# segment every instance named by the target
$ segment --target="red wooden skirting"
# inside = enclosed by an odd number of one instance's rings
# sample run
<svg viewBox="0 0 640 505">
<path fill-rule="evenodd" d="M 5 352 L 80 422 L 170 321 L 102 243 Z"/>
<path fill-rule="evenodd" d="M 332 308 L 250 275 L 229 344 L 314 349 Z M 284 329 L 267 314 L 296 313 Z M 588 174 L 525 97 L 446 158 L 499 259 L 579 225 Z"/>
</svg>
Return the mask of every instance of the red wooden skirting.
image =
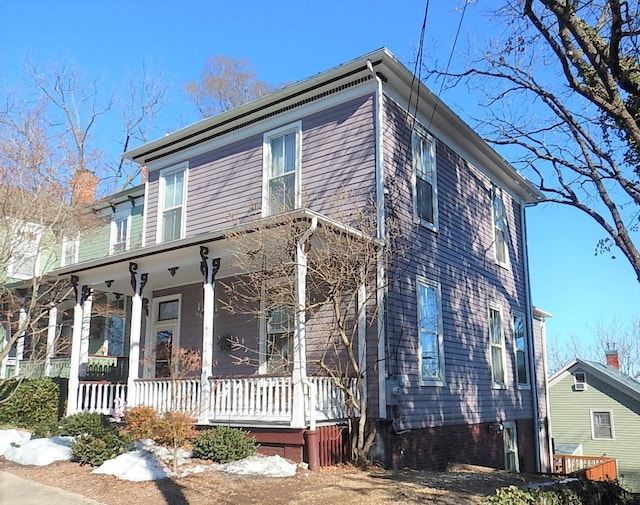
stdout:
<svg viewBox="0 0 640 505">
<path fill-rule="evenodd" d="M 326 467 L 346 462 L 348 456 L 347 433 L 345 425 L 331 425 L 329 426 L 322 426 L 317 428 L 319 435 L 319 449 L 320 467 Z"/>
<path fill-rule="evenodd" d="M 604 481 L 617 479 L 617 462 L 615 459 L 606 457 L 580 456 L 562 455 L 554 454 L 554 471 L 561 474 L 583 476 L 590 480 Z"/>
</svg>

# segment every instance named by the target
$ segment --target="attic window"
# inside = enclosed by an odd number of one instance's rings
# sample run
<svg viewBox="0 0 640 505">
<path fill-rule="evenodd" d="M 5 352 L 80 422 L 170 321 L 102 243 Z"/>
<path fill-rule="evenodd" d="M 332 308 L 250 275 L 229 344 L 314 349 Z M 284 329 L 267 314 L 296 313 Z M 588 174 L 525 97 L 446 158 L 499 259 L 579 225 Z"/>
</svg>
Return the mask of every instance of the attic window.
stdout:
<svg viewBox="0 0 640 505">
<path fill-rule="evenodd" d="M 586 388 L 586 374 L 583 372 L 578 372 L 574 373 L 574 390 L 577 391 L 584 391 Z"/>
</svg>

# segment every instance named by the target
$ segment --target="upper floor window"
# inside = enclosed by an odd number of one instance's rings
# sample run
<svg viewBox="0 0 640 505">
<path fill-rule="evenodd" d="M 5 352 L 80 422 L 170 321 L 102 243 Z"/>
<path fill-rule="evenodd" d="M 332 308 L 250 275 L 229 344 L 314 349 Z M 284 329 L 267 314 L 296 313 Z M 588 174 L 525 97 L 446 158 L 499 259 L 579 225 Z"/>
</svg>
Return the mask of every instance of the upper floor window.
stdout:
<svg viewBox="0 0 640 505">
<path fill-rule="evenodd" d="M 62 242 L 61 266 L 65 266 L 77 263 L 79 258 L 79 237 L 73 237 L 71 238 L 64 236 Z"/>
<path fill-rule="evenodd" d="M 186 179 L 186 166 L 182 166 L 175 168 L 174 167 L 161 171 L 160 176 L 160 192 L 159 199 L 160 203 L 159 222 L 159 242 L 165 242 L 179 239 L 185 237 L 185 201 Z"/>
<path fill-rule="evenodd" d="M 419 277 L 417 283 L 418 320 L 420 361 L 420 373 L 422 385 L 442 385 L 444 381 L 444 364 L 440 288 L 438 284 Z"/>
<path fill-rule="evenodd" d="M 600 439 L 609 440 L 614 439 L 613 420 L 612 411 L 608 410 L 604 411 L 591 411 L 591 416 L 592 438 L 595 439 Z"/>
<path fill-rule="evenodd" d="M 414 212 L 415 220 L 424 226 L 435 231 L 437 228 L 437 214 L 436 163 L 435 143 L 434 139 L 423 131 L 414 130 L 412 137 L 413 185 L 413 194 Z"/>
<path fill-rule="evenodd" d="M 505 266 L 508 262 L 507 231 L 506 211 L 503 198 L 502 193 L 498 191 L 494 191 L 492 199 L 492 207 L 494 235 L 494 243 L 495 259 L 498 264 Z"/>
<path fill-rule="evenodd" d="M 525 387 L 529 386 L 529 371 L 528 348 L 526 335 L 525 316 L 520 313 L 514 313 L 513 319 L 514 344 L 516 359 L 516 367 L 517 383 L 519 387 Z"/>
<path fill-rule="evenodd" d="M 301 204 L 300 189 L 301 145 L 301 121 L 277 129 L 264 135 L 263 149 L 264 153 L 263 162 L 264 166 L 263 181 L 263 215 L 267 216 L 299 208 Z"/>
<path fill-rule="evenodd" d="M 11 243 L 11 251 L 7 267 L 7 271 L 8 277 L 19 279 L 28 279 L 38 275 L 39 271 L 40 247 L 42 232 L 39 225 L 31 223 L 16 224 Z"/>
<path fill-rule="evenodd" d="M 489 308 L 489 324 L 490 356 L 492 380 L 493 387 L 502 387 L 506 385 L 505 374 L 505 348 L 503 327 L 502 312 L 500 307 L 491 305 Z"/>
<path fill-rule="evenodd" d="M 130 245 L 131 212 L 128 211 L 124 212 L 119 212 L 113 215 L 111 223 L 110 242 L 110 254 L 116 254 L 128 250 Z"/>
</svg>

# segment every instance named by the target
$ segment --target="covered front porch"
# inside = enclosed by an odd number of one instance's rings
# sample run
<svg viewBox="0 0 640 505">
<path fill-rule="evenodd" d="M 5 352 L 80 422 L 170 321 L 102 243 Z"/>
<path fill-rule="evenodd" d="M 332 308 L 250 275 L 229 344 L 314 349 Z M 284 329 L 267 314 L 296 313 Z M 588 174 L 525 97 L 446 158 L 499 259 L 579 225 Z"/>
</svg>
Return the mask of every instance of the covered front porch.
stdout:
<svg viewBox="0 0 640 505">
<path fill-rule="evenodd" d="M 226 311 L 222 306 L 230 304 L 220 283 L 246 274 L 233 260 L 234 252 L 229 237 L 255 232 L 255 227 L 243 225 L 227 230 L 151 246 L 60 269 L 57 275 L 70 276 L 75 292 L 68 376 L 69 382 L 66 413 L 97 412 L 119 417 L 127 407 L 149 406 L 161 413 L 170 410 L 188 411 L 200 425 L 226 424 L 247 427 L 277 427 L 295 429 L 315 429 L 316 425 L 341 423 L 348 417 L 344 386 L 357 395 L 357 377 L 330 377 L 313 364 L 312 351 L 308 351 L 309 325 L 305 311 L 307 296 L 307 257 L 320 217 L 306 209 L 286 217 L 291 222 L 295 222 L 297 233 L 289 253 L 292 258 L 291 281 L 295 297 L 290 309 L 276 306 L 258 317 Z M 123 312 L 126 335 L 121 360 L 126 359 L 126 377 L 122 381 L 87 375 L 91 358 L 86 351 L 87 316 L 91 314 L 91 303 L 99 292 L 125 301 Z M 180 369 L 175 361 L 177 350 L 193 351 L 199 355 L 198 368 Z M 362 329 L 362 360 L 366 356 Z M 265 302 L 253 300 L 259 307 Z M 325 226 L 336 226 L 327 220 Z"/>
</svg>

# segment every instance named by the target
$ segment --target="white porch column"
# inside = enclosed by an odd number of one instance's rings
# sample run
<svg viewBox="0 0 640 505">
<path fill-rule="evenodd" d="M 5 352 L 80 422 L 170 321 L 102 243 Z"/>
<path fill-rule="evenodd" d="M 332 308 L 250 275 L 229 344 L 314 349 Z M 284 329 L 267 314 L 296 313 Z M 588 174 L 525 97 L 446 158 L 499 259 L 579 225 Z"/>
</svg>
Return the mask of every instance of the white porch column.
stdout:
<svg viewBox="0 0 640 505">
<path fill-rule="evenodd" d="M 130 262 L 129 269 L 131 277 L 131 283 L 133 290 L 129 347 L 129 363 L 127 385 L 127 406 L 131 407 L 136 405 L 137 401 L 135 387 L 135 381 L 139 375 L 141 326 L 143 314 L 143 307 L 142 292 L 148 278 L 148 273 L 139 273 L 137 263 Z"/>
<path fill-rule="evenodd" d="M 51 376 L 51 359 L 53 358 L 55 350 L 55 343 L 57 330 L 58 310 L 56 306 L 52 304 L 49 309 L 49 314 L 47 334 L 45 365 L 45 376 Z"/>
<path fill-rule="evenodd" d="M 296 303 L 293 354 L 293 369 L 292 373 L 293 393 L 293 402 L 291 427 L 302 428 L 306 427 L 304 383 L 307 377 L 306 368 L 306 281 L 308 258 L 307 253 L 310 246 L 310 238 L 317 226 L 317 218 L 314 217 L 310 227 L 302 236 L 297 243 L 296 252 L 295 283 L 295 291 Z M 316 405 L 309 405 L 310 409 L 314 409 Z"/>
<path fill-rule="evenodd" d="M 70 415 L 75 414 L 78 410 L 78 406 L 77 402 L 79 386 L 79 372 L 81 345 L 81 339 L 83 316 L 83 302 L 88 290 L 87 286 L 79 286 L 79 277 L 71 275 L 71 282 L 74 288 L 75 298 L 73 326 L 71 346 L 71 353 L 69 374 L 67 404 L 66 415 Z"/>
<path fill-rule="evenodd" d="M 18 328 L 23 330 L 20 335 L 16 342 L 16 361 L 14 371 L 14 376 L 18 376 L 20 374 L 21 362 L 24 358 L 25 332 L 24 330 L 27 318 L 27 314 L 25 308 L 21 307 L 19 310 L 19 324 Z"/>
<path fill-rule="evenodd" d="M 90 334 L 91 318 L 93 295 L 93 291 L 89 290 L 83 304 L 83 314 L 80 346 L 79 377 L 85 377 L 87 373 L 88 362 L 89 358 L 89 350 Z"/>
<path fill-rule="evenodd" d="M 9 333 L 8 329 L 4 325 L 4 321 L 0 319 L 0 349 L 4 349 L 8 345 L 9 341 Z M 0 363 L 0 379 L 4 379 L 8 377 L 6 377 L 7 369 L 6 371 L 8 360 L 8 352 L 7 354 Z"/>
<path fill-rule="evenodd" d="M 215 278 L 220 266 L 220 258 L 209 258 L 209 249 L 205 246 L 201 246 L 200 251 L 201 261 L 200 266 L 201 272 L 204 278 L 203 291 L 203 321 L 202 338 L 201 391 L 199 404 L 200 408 L 199 416 L 204 420 L 209 414 L 210 387 L 209 380 L 213 365 L 214 312 L 215 292 Z"/>
</svg>

